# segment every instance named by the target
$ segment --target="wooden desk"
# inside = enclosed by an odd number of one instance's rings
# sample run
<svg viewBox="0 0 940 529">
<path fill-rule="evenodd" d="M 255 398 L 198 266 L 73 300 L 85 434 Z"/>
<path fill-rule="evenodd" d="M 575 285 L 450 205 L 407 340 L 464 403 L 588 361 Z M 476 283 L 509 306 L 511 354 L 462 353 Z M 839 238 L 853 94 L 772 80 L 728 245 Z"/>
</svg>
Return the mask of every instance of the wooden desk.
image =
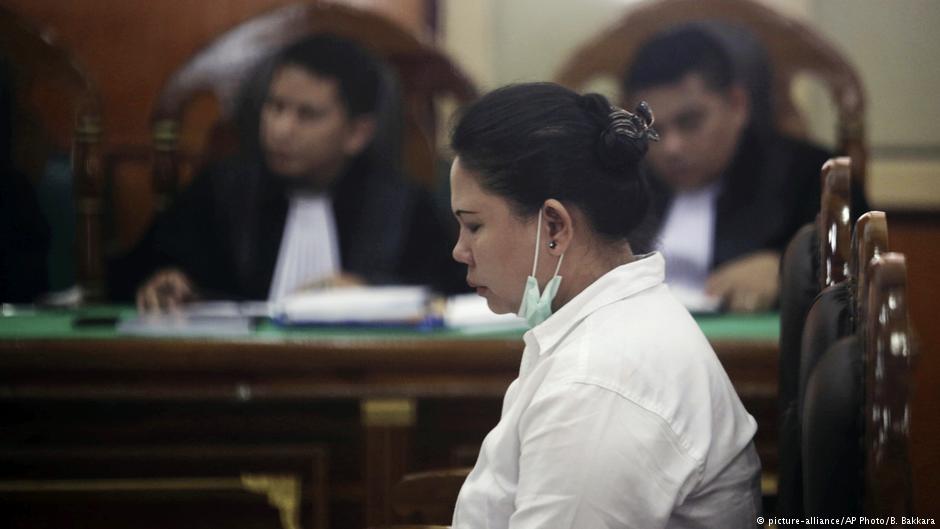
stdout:
<svg viewBox="0 0 940 529">
<path fill-rule="evenodd" d="M 519 332 L 473 336 L 448 330 L 340 329 L 286 330 L 264 322 L 251 336 L 232 339 L 167 338 L 153 339 L 117 336 L 113 329 L 73 329 L 75 311 L 0 317 L 0 406 L 30 416 L 0 440 L 2 450 L 62 448 L 71 444 L 134 445 L 145 443 L 204 445 L 227 437 L 270 446 L 278 443 L 325 442 L 331 451 L 331 505 L 360 502 L 366 517 L 354 523 L 373 525 L 390 521 L 386 491 L 404 472 L 450 461 L 423 457 L 422 450 L 436 446 L 443 431 L 458 432 L 463 421 L 489 428 L 495 424 L 504 391 L 517 374 L 522 348 Z M 712 317 L 699 319 L 742 398 L 761 425 L 759 443 L 766 467 L 775 467 L 776 419 L 777 319 L 775 315 L 745 317 Z M 81 310 L 84 315 L 129 315 L 132 311 L 111 306 Z M 347 407 L 325 418 L 317 418 L 316 402 Z M 437 421 L 451 421 L 454 425 L 421 423 L 424 409 Z M 77 427 L 71 413 L 88 414 Z M 117 418 L 99 410 L 101 406 L 116 409 Z M 351 520 L 334 513 L 334 525 Z M 357 423 L 346 421 L 358 409 Z M 136 422 L 142 416 L 153 418 L 146 424 Z"/>
</svg>

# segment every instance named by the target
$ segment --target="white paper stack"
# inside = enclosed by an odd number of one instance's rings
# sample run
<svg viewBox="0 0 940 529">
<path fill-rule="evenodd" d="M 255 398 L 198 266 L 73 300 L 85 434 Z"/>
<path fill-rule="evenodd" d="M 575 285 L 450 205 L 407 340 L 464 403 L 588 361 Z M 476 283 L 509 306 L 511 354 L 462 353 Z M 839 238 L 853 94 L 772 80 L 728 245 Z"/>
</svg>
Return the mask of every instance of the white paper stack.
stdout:
<svg viewBox="0 0 940 529">
<path fill-rule="evenodd" d="M 679 284 L 669 284 L 669 288 L 672 293 L 686 308 L 689 312 L 697 314 L 706 314 L 717 313 L 721 307 L 721 299 L 717 297 L 705 293 L 703 289 L 699 289 L 693 288 Z"/>
<path fill-rule="evenodd" d="M 123 335 L 157 337 L 234 337 L 251 335 L 253 331 L 252 317 L 242 316 L 191 316 L 180 313 L 176 314 L 148 314 L 121 321 L 116 328 L 116 332 Z"/>
<path fill-rule="evenodd" d="M 116 328 L 117 334 L 154 337 L 218 337 L 247 336 L 253 333 L 257 318 L 269 317 L 269 306 L 267 302 L 257 301 L 197 301 L 184 304 L 176 308 L 173 312 L 165 314 L 138 314 L 137 317 L 120 321 Z"/>
<path fill-rule="evenodd" d="M 197 301 L 187 303 L 180 308 L 180 313 L 189 317 L 266 317 L 270 315 L 270 304 L 265 301 Z"/>
<path fill-rule="evenodd" d="M 366 287 L 349 287 L 299 293 L 286 297 L 274 307 L 273 317 L 282 323 L 291 324 L 416 324 L 425 320 L 429 312 L 430 291 L 425 287 L 401 286 L 370 286 Z"/>
<path fill-rule="evenodd" d="M 481 332 L 488 332 L 496 330 L 502 330 L 523 329 L 527 328 L 526 321 L 514 314 L 495 314 L 489 308 L 485 299 L 475 294 L 464 294 L 448 298 L 444 318 L 444 322 L 447 327 L 459 329 L 469 332 L 477 330 Z"/>
</svg>

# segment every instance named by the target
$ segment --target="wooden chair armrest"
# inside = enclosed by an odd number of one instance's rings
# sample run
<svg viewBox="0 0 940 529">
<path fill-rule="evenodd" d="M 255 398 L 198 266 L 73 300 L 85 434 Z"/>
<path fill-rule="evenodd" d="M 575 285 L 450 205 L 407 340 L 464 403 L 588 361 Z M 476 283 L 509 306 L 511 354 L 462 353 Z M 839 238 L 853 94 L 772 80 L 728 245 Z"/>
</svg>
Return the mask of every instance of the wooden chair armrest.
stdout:
<svg viewBox="0 0 940 529">
<path fill-rule="evenodd" d="M 398 518 L 409 522 L 449 524 L 452 519 L 457 496 L 462 485 L 470 471 L 469 467 L 445 469 L 409 474 L 393 487 L 391 494 L 392 510 Z"/>
</svg>

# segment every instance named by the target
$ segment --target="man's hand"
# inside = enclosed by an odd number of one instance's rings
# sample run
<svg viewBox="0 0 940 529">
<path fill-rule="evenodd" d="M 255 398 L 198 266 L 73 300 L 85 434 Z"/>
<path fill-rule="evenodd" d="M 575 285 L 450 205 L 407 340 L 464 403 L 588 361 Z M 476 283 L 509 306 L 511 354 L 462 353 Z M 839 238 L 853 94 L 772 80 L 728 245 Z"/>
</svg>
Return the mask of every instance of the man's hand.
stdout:
<svg viewBox="0 0 940 529">
<path fill-rule="evenodd" d="M 773 251 L 759 251 L 726 263 L 713 272 L 706 283 L 706 292 L 722 299 L 725 307 L 732 312 L 756 312 L 766 310 L 772 307 L 776 301 L 779 293 L 779 271 L 780 253 Z"/>
<path fill-rule="evenodd" d="M 138 312 L 169 312 L 177 310 L 182 303 L 195 298 L 194 288 L 190 279 L 179 269 L 171 268 L 158 271 L 152 276 L 138 289 L 136 299 Z"/>
</svg>

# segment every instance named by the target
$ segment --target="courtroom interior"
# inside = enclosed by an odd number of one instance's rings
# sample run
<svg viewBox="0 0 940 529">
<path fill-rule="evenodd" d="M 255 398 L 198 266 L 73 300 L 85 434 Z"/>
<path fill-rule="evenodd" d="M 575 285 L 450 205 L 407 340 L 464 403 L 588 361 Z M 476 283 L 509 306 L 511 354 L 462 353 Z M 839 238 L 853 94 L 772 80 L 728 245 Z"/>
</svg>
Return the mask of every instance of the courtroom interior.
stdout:
<svg viewBox="0 0 940 529">
<path fill-rule="evenodd" d="M 934 524 L 940 513 L 940 107 L 932 102 L 940 87 L 940 3 L 930 0 L 108 0 L 0 0 L 0 527 L 346 529 L 521 527 L 781 527 L 788 525 Z"/>
</svg>

